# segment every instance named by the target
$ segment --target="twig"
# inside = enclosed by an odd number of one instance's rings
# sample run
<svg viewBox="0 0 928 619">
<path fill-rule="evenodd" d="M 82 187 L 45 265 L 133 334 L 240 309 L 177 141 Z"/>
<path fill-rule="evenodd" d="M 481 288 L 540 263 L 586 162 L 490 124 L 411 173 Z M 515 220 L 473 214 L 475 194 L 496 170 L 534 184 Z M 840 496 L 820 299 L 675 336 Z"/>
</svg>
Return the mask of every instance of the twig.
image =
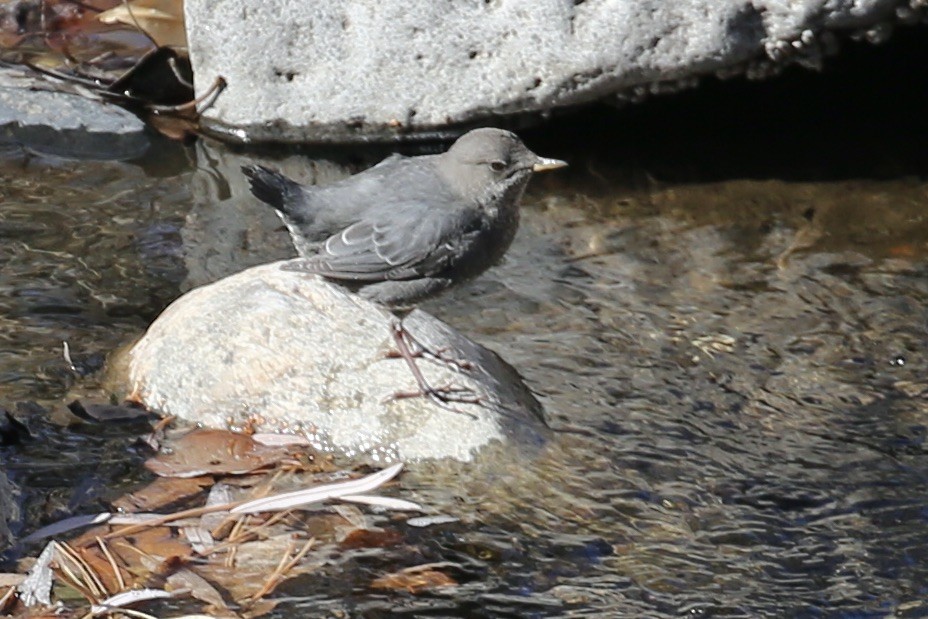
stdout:
<svg viewBox="0 0 928 619">
<path fill-rule="evenodd" d="M 246 603 L 249 605 L 253 604 L 265 596 L 271 593 L 283 580 L 283 576 L 296 566 L 299 561 L 308 553 L 315 541 L 315 538 L 310 538 L 304 545 L 302 549 L 291 558 L 288 559 L 293 547 L 292 542 L 288 547 L 281 559 L 277 567 L 264 584 L 261 589 L 251 596 Z"/>
<path fill-rule="evenodd" d="M 199 115 L 211 106 L 225 88 L 227 84 L 224 78 L 219 76 L 205 93 L 199 97 L 186 103 L 170 106 L 147 104 L 146 108 L 156 113 L 173 113 L 187 111 L 193 108 Z M 199 104 L 205 101 L 207 101 L 202 108 L 198 108 Z"/>
<path fill-rule="evenodd" d="M 121 528 L 104 535 L 103 539 L 107 540 L 136 533 L 180 519 L 198 517 L 205 514 L 226 511 L 235 506 L 248 502 L 248 500 L 241 500 L 234 502 L 218 505 L 193 508 L 155 518 L 146 522 Z"/>
<path fill-rule="evenodd" d="M 6 613 L 8 605 L 15 595 L 17 590 L 17 586 L 11 586 L 7 591 L 0 599 L 0 613 Z"/>
<path fill-rule="evenodd" d="M 78 553 L 67 544 L 55 542 L 56 549 L 69 559 L 74 562 L 79 569 L 88 588 L 94 595 L 97 601 L 108 594 L 108 592 L 94 571 Z"/>
<path fill-rule="evenodd" d="M 65 553 L 61 551 L 65 559 L 70 561 L 64 561 L 60 560 L 56 562 L 58 568 L 61 572 L 60 577 L 67 582 L 84 597 L 93 604 L 101 598 L 93 592 L 92 586 L 84 579 L 73 572 L 71 562 L 74 560 Z M 60 545 L 56 542 L 52 542 L 58 552 Z"/>
<path fill-rule="evenodd" d="M 170 57 L 167 62 L 169 67 L 172 71 L 175 77 L 179 83 L 188 88 L 192 91 L 194 90 L 194 85 L 186 80 L 180 73 L 179 68 L 177 64 L 177 59 L 174 57 Z"/>
<path fill-rule="evenodd" d="M 127 0 L 123 0 L 123 4 L 137 29 L 151 42 L 154 47 L 160 47 L 153 37 L 143 28 L 135 16 L 131 5 Z"/>
<path fill-rule="evenodd" d="M 224 566 L 230 568 L 234 567 L 235 563 L 235 556 L 237 553 L 239 546 L 236 544 L 231 547 L 226 557 L 224 562 Z"/>
<path fill-rule="evenodd" d="M 98 536 L 95 537 L 96 541 L 102 552 L 109 562 L 114 572 L 114 576 L 121 591 L 126 589 L 126 585 L 122 577 L 121 572 L 115 561 L 115 560 L 104 541 Z"/>
</svg>

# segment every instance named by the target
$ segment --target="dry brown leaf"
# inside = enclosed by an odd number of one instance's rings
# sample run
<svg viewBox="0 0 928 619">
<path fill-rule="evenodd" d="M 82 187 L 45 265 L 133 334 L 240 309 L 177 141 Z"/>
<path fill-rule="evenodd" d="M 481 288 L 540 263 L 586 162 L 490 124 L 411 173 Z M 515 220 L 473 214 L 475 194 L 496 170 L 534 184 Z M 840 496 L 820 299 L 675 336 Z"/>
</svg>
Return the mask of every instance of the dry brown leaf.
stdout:
<svg viewBox="0 0 928 619">
<path fill-rule="evenodd" d="M 197 133 L 197 124 L 195 120 L 174 115 L 157 115 L 153 114 L 147 117 L 149 125 L 167 138 L 178 141 L 184 141 L 195 137 Z"/>
<path fill-rule="evenodd" d="M 296 545 L 291 534 L 277 534 L 270 537 L 243 542 L 235 546 L 234 565 L 226 565 L 223 556 L 211 555 L 214 559 L 196 566 L 196 572 L 213 585 L 225 591 L 231 599 L 241 602 L 249 600 L 265 586 L 269 577 L 280 567 L 281 557 L 288 555 L 292 557 Z M 287 570 L 281 581 L 300 575 L 312 569 L 306 562 L 300 562 Z"/>
<path fill-rule="evenodd" d="M 168 577 L 167 582 L 172 590 L 185 589 L 189 589 L 191 596 L 212 606 L 214 609 L 227 611 L 228 608 L 220 593 L 214 586 L 201 576 L 189 569 L 183 568 Z"/>
<path fill-rule="evenodd" d="M 98 15 L 98 20 L 106 24 L 122 24 L 140 29 L 153 39 L 158 46 L 167 46 L 179 49 L 186 49 L 187 45 L 183 15 L 183 0 L 133 0 L 124 4 L 119 5 Z"/>
<path fill-rule="evenodd" d="M 445 573 L 426 565 L 427 566 L 418 566 L 382 576 L 374 580 L 371 584 L 372 588 L 376 589 L 405 590 L 412 594 L 417 594 L 425 590 L 443 587 L 458 586 L 457 582 Z"/>
<path fill-rule="evenodd" d="M 120 569 L 121 575 L 117 577 L 110 562 L 104 555 L 98 546 L 92 546 L 94 547 L 74 548 L 81 558 L 94 573 L 105 589 L 110 594 L 114 594 L 119 592 L 123 589 L 120 585 L 120 577 L 125 579 L 128 575 L 117 563 L 117 568 Z"/>
<path fill-rule="evenodd" d="M 0 597 L 0 613 L 8 614 L 17 603 L 18 602 L 17 591 L 17 586 L 9 586 L 6 590 Z"/>
<path fill-rule="evenodd" d="M 346 535 L 340 542 L 340 546 L 345 549 L 372 548 L 382 548 L 395 546 L 403 542 L 403 535 L 398 531 L 394 529 L 355 529 Z"/>
<path fill-rule="evenodd" d="M 0 587 L 4 587 L 15 586 L 19 585 L 25 579 L 25 575 L 21 574 L 11 573 L 0 573 Z"/>
<path fill-rule="evenodd" d="M 112 506 L 121 511 L 132 513 L 154 511 L 191 499 L 213 485 L 214 480 L 210 475 L 190 478 L 162 477 L 156 478 L 153 482 L 141 489 L 121 497 L 113 502 Z"/>
<path fill-rule="evenodd" d="M 158 455 L 145 463 L 145 467 L 157 475 L 167 477 L 183 477 L 187 478 L 205 475 L 237 475 L 249 473 L 256 470 L 270 467 L 284 459 L 290 454 L 290 450 L 284 447 L 268 447 L 257 443 L 247 435 L 224 430 L 200 429 L 189 433 L 172 444 L 172 452 Z"/>
<path fill-rule="evenodd" d="M 167 527 L 156 527 L 128 536 L 124 539 L 118 538 L 109 541 L 109 550 L 126 564 L 128 570 L 141 582 L 151 576 L 166 576 L 183 566 L 193 554 L 192 548 L 177 536 L 174 530 Z"/>
</svg>

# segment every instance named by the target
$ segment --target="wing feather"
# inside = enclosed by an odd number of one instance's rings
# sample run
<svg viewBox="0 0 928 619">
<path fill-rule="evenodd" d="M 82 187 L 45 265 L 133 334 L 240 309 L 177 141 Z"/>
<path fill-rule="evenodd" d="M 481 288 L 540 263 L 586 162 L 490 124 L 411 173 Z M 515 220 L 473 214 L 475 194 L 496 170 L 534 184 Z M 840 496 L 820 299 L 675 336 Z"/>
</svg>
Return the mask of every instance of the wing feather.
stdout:
<svg viewBox="0 0 928 619">
<path fill-rule="evenodd" d="M 358 222 L 327 239 L 320 254 L 307 259 L 301 268 L 332 279 L 365 282 L 412 279 L 437 274 L 463 252 L 465 246 L 472 241 L 481 223 L 478 213 L 467 210 L 449 211 L 416 205 L 408 208 L 394 208 L 371 221 Z"/>
</svg>

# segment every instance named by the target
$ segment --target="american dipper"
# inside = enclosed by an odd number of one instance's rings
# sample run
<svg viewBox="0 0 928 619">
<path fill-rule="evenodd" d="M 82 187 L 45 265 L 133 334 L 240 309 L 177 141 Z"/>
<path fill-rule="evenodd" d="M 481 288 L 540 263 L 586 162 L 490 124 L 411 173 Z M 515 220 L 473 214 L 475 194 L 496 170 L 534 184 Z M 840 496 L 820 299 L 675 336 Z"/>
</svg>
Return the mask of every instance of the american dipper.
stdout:
<svg viewBox="0 0 928 619">
<path fill-rule="evenodd" d="M 498 129 L 486 128 L 467 132 L 442 154 L 411 157 L 393 155 L 368 170 L 326 186 L 304 186 L 268 168 L 252 165 L 241 168 L 250 181 L 253 195 L 275 208 L 288 227 L 301 253 L 310 255 L 292 269 L 318 274 L 346 286 L 368 299 L 393 308 L 406 308 L 451 286 L 475 277 L 500 260 L 513 241 L 519 222 L 518 203 L 533 172 L 557 169 L 567 165 L 564 161 L 539 157 L 528 149 L 514 133 Z"/>
</svg>

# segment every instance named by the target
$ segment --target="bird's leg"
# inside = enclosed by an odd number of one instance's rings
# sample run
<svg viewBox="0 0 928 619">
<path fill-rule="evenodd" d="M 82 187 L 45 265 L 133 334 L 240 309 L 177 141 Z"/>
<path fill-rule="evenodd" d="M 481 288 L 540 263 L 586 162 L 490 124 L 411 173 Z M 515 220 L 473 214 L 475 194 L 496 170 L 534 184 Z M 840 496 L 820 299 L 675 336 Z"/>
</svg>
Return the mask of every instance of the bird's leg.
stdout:
<svg viewBox="0 0 928 619">
<path fill-rule="evenodd" d="M 416 346 L 416 350 L 410 350 L 410 354 L 414 359 L 424 358 L 436 361 L 446 365 L 454 367 L 458 372 L 468 372 L 474 369 L 474 364 L 468 361 L 454 358 L 447 355 L 451 348 L 441 348 L 433 351 L 422 348 L 418 341 L 413 338 L 409 338 L 410 342 Z M 399 351 L 389 351 L 384 355 L 388 358 L 402 358 L 403 356 Z"/>
<path fill-rule="evenodd" d="M 389 398 L 393 400 L 425 396 L 443 408 L 459 413 L 465 414 L 476 420 L 476 415 L 453 408 L 452 403 L 481 404 L 483 400 L 472 390 L 467 388 L 448 385 L 441 387 L 434 387 L 429 384 L 416 363 L 416 358 L 428 354 L 425 348 L 410 335 L 403 325 L 401 320 L 395 320 L 391 326 L 391 332 L 398 351 L 398 357 L 404 359 L 417 383 L 419 392 L 397 392 Z M 410 347 L 411 342 L 420 349 L 414 352 Z"/>
<path fill-rule="evenodd" d="M 403 333 L 403 337 L 410 355 L 413 359 L 426 358 L 453 367 L 460 372 L 469 372 L 475 369 L 474 364 L 467 360 L 455 358 L 448 354 L 453 350 L 449 347 L 445 347 L 432 351 L 419 341 L 400 325 L 400 329 Z M 385 356 L 388 358 L 403 358 L 404 354 L 397 350 L 387 352 Z"/>
</svg>

